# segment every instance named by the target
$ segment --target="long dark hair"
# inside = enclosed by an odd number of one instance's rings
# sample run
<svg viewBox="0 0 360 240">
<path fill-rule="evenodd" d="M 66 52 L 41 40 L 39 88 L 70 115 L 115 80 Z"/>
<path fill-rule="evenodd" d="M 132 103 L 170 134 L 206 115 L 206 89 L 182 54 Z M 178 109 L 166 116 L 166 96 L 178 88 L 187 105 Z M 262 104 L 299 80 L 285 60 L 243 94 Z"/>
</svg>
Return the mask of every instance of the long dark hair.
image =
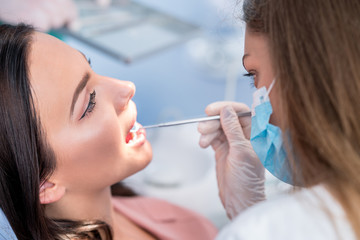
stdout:
<svg viewBox="0 0 360 240">
<path fill-rule="evenodd" d="M 291 143 L 301 170 L 300 177 L 304 185 L 309 187 L 319 183 L 324 183 L 341 203 L 358 238 L 360 238 L 360 210 L 358 206 L 360 199 L 360 100 L 360 4 L 360 0 L 318 0 L 314 1 L 282 0 L 245 0 L 243 7 L 244 13 L 243 18 L 250 30 L 263 34 L 267 36 L 272 63 L 275 70 L 280 97 L 281 107 L 283 111 L 282 123 L 289 131 L 291 138 Z"/>
<path fill-rule="evenodd" d="M 54 239 L 58 240 L 76 237 L 80 239 L 102 239 L 101 234 L 106 239 L 112 239 L 112 233 L 109 225 L 101 221 L 94 220 L 86 221 L 53 220 L 46 217 L 44 207 L 40 204 L 39 195 L 39 187 L 54 171 L 56 164 L 55 155 L 48 143 L 35 108 L 29 79 L 28 56 L 31 47 L 33 28 L 22 24 L 14 26 L 4 24 L 0 26 L 0 205 L 16 235 L 19 240 L 34 239 Z"/>
<path fill-rule="evenodd" d="M 53 170 L 55 166 L 54 155 L 52 151 L 46 146 L 40 126 L 40 122 L 36 114 L 29 83 L 27 60 L 29 49 L 29 44 L 31 40 L 32 29 L 23 25 L 14 27 L 7 25 L 0 25 L 0 32 L 0 150 L 0 205 L 8 219 L 14 231 L 19 239 L 51 239 L 48 226 L 51 225 L 44 215 L 39 199 L 39 188 L 41 181 L 45 179 Z"/>
</svg>

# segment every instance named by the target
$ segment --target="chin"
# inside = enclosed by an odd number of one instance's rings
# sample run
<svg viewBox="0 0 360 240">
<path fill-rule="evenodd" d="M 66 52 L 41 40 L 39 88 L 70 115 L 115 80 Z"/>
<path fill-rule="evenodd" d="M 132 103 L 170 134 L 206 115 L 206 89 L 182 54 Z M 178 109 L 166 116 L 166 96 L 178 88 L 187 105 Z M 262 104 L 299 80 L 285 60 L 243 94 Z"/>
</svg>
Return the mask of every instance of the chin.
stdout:
<svg viewBox="0 0 360 240">
<path fill-rule="evenodd" d="M 130 161 L 135 165 L 132 165 L 131 170 L 130 169 L 129 174 L 124 178 L 126 178 L 144 169 L 151 161 L 153 156 L 152 149 L 152 148 L 149 142 L 147 140 L 138 152 L 134 155 L 136 156 Z"/>
<path fill-rule="evenodd" d="M 143 147 L 144 147 L 144 165 L 139 171 L 145 168 L 151 161 L 153 156 L 152 149 L 152 148 L 149 142 L 147 141 L 146 141 Z"/>
</svg>

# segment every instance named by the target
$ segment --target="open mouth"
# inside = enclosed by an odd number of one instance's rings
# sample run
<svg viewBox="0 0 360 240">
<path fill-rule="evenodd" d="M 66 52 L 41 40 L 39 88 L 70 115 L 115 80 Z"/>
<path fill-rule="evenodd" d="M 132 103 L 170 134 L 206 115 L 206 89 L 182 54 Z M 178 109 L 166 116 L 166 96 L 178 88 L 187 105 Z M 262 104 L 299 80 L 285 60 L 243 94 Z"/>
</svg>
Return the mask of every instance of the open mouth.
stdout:
<svg viewBox="0 0 360 240">
<path fill-rule="evenodd" d="M 132 128 L 129 132 L 126 137 L 126 143 L 129 144 L 135 143 L 145 138 L 145 132 L 141 127 L 141 125 L 137 122 L 135 122 L 134 126 Z"/>
</svg>

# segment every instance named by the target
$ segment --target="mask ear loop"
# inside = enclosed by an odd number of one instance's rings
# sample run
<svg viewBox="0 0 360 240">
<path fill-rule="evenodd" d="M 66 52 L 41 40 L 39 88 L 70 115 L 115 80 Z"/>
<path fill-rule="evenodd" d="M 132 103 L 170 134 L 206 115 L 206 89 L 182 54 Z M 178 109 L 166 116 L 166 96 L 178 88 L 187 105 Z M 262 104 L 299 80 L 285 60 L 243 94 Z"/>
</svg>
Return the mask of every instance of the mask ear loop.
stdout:
<svg viewBox="0 0 360 240">
<path fill-rule="evenodd" d="M 270 85 L 269 88 L 266 93 L 265 98 L 265 99 L 269 99 L 269 95 L 275 83 L 276 79 L 274 77 L 274 79 Z"/>
<path fill-rule="evenodd" d="M 259 98 L 260 96 L 259 102 L 260 100 L 260 104 L 266 102 L 266 101 L 270 101 L 269 96 L 270 92 L 272 89 L 275 83 L 275 79 L 276 81 L 275 77 L 274 80 L 273 80 L 265 94 L 262 97 L 260 94 Z M 254 106 L 255 100 L 254 100 L 251 110 L 251 115 L 253 118 L 256 114 L 255 112 L 255 108 Z M 264 85 L 263 87 L 257 90 L 257 91 L 261 90 L 266 87 Z"/>
</svg>

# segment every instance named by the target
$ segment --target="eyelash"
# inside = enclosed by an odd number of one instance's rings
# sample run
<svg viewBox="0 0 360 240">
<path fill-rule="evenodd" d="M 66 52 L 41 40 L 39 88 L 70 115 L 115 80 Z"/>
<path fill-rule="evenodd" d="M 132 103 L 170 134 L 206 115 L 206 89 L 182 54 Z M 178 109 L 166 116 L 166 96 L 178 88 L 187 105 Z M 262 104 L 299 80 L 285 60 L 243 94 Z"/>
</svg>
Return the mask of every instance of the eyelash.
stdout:
<svg viewBox="0 0 360 240">
<path fill-rule="evenodd" d="M 250 86 L 253 88 L 254 86 L 255 88 L 255 83 L 253 82 L 255 82 L 254 78 L 255 74 L 253 73 L 249 73 L 251 72 L 244 74 L 243 75 L 243 76 L 251 78 Z"/>
<path fill-rule="evenodd" d="M 82 115 L 80 119 L 80 120 L 86 116 L 94 110 L 96 104 L 95 99 L 96 95 L 96 91 L 94 90 L 91 94 L 90 92 L 90 96 L 88 105 L 85 111 Z"/>
</svg>

